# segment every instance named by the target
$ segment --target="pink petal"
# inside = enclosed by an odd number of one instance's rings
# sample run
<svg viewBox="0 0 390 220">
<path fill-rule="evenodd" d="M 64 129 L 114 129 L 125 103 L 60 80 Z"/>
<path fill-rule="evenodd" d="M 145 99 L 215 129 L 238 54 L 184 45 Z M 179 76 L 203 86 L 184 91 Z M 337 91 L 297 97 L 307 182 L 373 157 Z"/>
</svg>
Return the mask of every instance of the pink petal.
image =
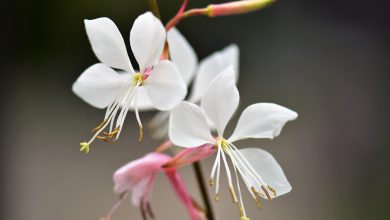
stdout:
<svg viewBox="0 0 390 220">
<path fill-rule="evenodd" d="M 177 195 L 181 201 L 185 206 L 190 215 L 192 220 L 199 220 L 201 219 L 200 214 L 194 206 L 191 197 L 187 191 L 186 187 L 184 182 L 179 174 L 176 169 L 169 169 L 165 171 L 165 173 Z"/>
<path fill-rule="evenodd" d="M 131 198 L 132 204 L 137 207 L 140 207 L 145 208 L 147 202 L 149 201 L 154 184 L 155 179 L 155 175 L 152 175 L 142 180 L 132 188 L 132 193 Z"/>
<path fill-rule="evenodd" d="M 113 178 L 115 186 L 114 187 L 114 192 L 120 194 L 134 188 L 139 188 L 137 186 L 140 182 L 150 178 L 154 176 L 158 171 L 162 171 L 162 165 L 168 162 L 171 158 L 166 155 L 158 153 L 150 153 L 145 156 L 139 159 L 133 161 L 123 166 L 117 170 L 114 174 Z"/>
<path fill-rule="evenodd" d="M 179 153 L 170 161 L 163 166 L 165 168 L 178 168 L 192 163 L 206 158 L 210 156 L 215 153 L 215 149 L 213 145 L 209 144 L 205 144 L 198 147 L 191 148 L 187 148 Z"/>
</svg>

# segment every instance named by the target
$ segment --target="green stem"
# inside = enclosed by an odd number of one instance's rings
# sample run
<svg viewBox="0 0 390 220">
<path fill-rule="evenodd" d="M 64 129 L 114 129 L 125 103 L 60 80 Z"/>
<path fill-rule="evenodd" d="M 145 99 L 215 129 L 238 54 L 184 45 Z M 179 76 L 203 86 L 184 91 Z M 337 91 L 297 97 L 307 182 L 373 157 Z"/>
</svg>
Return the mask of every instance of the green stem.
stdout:
<svg viewBox="0 0 390 220">
<path fill-rule="evenodd" d="M 200 191 L 201 191 L 202 198 L 205 206 L 207 219 L 210 220 L 214 220 L 214 216 L 211 204 L 207 191 L 202 173 L 201 167 L 199 162 L 195 162 L 193 165 L 196 176 L 196 177 Z"/>
<path fill-rule="evenodd" d="M 150 9 L 155 16 L 161 20 L 161 18 L 158 5 L 157 2 L 157 0 L 146 0 L 148 4 Z"/>
</svg>

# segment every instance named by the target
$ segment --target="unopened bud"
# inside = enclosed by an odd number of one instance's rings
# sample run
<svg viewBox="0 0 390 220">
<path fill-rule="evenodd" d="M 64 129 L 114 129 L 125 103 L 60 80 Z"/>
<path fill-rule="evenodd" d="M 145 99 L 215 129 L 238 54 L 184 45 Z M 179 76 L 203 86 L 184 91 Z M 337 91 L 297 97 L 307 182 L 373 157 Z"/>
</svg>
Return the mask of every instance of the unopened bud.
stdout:
<svg viewBox="0 0 390 220">
<path fill-rule="evenodd" d="M 219 4 L 212 4 L 208 6 L 206 11 L 207 15 L 211 17 L 232 15 L 248 13 L 254 11 L 261 9 L 267 6 L 275 1 L 276 0 L 242 0 L 240 1 L 236 1 L 227 3 Z"/>
</svg>

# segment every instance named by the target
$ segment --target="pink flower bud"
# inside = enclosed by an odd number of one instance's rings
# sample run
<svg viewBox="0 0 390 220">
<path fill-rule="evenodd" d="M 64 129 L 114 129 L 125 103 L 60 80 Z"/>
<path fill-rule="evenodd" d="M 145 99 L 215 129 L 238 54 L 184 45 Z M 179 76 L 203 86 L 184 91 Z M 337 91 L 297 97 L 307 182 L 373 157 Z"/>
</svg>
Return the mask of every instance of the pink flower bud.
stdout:
<svg viewBox="0 0 390 220">
<path fill-rule="evenodd" d="M 221 4 L 212 4 L 207 7 L 207 15 L 211 17 L 222 16 L 240 14 L 247 13 L 264 8 L 265 7 L 274 2 L 276 0 L 240 0 L 242 1 L 237 1 Z"/>
</svg>

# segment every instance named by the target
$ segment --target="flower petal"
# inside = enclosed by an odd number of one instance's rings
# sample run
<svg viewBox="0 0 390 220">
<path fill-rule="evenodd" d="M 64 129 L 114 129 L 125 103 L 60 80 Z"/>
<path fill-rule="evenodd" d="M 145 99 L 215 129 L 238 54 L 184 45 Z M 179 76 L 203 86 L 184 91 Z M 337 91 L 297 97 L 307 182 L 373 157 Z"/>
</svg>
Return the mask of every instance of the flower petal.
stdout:
<svg viewBox="0 0 390 220">
<path fill-rule="evenodd" d="M 164 154 L 158 153 L 149 153 L 143 157 L 136 160 L 132 161 L 118 169 L 114 174 L 113 179 L 115 184 L 114 188 L 114 192 L 120 194 L 127 191 L 132 189 L 134 187 L 140 182 L 147 178 L 156 174 L 157 172 L 162 171 L 162 165 L 170 161 L 171 157 Z"/>
<path fill-rule="evenodd" d="M 256 148 L 247 148 L 239 150 L 265 182 L 268 185 L 272 187 L 276 190 L 276 197 L 283 195 L 291 191 L 292 188 L 285 175 L 282 169 L 273 156 L 268 152 L 264 150 Z M 262 188 L 256 182 L 251 179 L 248 180 L 251 181 L 251 185 L 258 189 Z M 268 199 L 264 195 L 263 198 Z M 272 192 L 270 195 L 273 197 Z"/>
<path fill-rule="evenodd" d="M 215 153 L 216 150 L 213 144 L 206 144 L 201 146 L 192 148 L 187 148 L 183 150 L 174 156 L 171 161 L 170 161 L 166 164 L 162 166 L 165 168 L 180 168 L 182 167 L 193 163 L 204 159 L 210 156 Z"/>
<path fill-rule="evenodd" d="M 151 176 L 146 177 L 140 181 L 135 185 L 132 187 L 132 191 L 131 200 L 132 204 L 136 207 L 141 207 L 141 205 L 144 206 L 144 204 L 148 202 L 150 198 L 154 184 L 155 180 L 155 175 L 151 175 Z"/>
<path fill-rule="evenodd" d="M 103 17 L 92 20 L 84 20 L 85 25 L 88 37 L 90 41 L 93 50 L 98 59 L 103 63 L 114 68 L 125 70 L 134 73 L 134 71 L 129 59 L 124 41 L 118 29 L 112 20 L 108 18 Z"/>
<path fill-rule="evenodd" d="M 207 123 L 205 114 L 200 107 L 194 104 L 187 102 L 183 101 L 171 111 L 169 129 L 169 135 L 170 139 L 175 145 L 183 147 L 196 147 L 208 143 L 214 144 L 215 140 L 212 135 L 209 128 Z"/>
<path fill-rule="evenodd" d="M 144 81 L 144 85 L 148 92 L 150 99 L 156 108 L 160 110 L 168 110 L 172 108 L 179 103 L 179 101 L 183 100 L 186 94 L 187 89 L 185 84 L 176 67 L 172 62 L 166 60 L 158 63 L 154 68 L 148 78 Z"/>
<path fill-rule="evenodd" d="M 93 65 L 84 71 L 75 82 L 72 87 L 73 92 L 82 99 L 89 104 L 97 108 L 104 108 L 113 102 L 121 87 L 125 82 L 114 70 L 107 66 L 103 64 L 99 63 Z"/>
<path fill-rule="evenodd" d="M 166 37 L 166 33 L 164 28 L 160 20 L 155 17 L 151 12 L 146 12 L 138 17 L 135 21 L 132 28 L 130 32 L 130 44 L 135 57 L 139 65 L 140 72 L 144 72 L 146 68 L 154 65 L 158 62 L 163 50 L 164 44 Z"/>
<path fill-rule="evenodd" d="M 273 138 L 279 135 L 284 125 L 289 121 L 293 120 L 297 118 L 297 113 L 289 109 L 279 105 L 271 103 L 259 103 L 248 106 L 241 115 L 236 127 L 232 135 L 229 139 L 230 143 L 241 139 L 250 138 Z"/>
<path fill-rule="evenodd" d="M 224 130 L 227 124 L 234 113 L 238 106 L 239 100 L 239 93 L 237 88 L 236 88 L 233 68 L 230 66 L 217 76 L 210 84 L 205 91 L 201 101 L 201 106 L 209 119 L 212 121 L 216 128 L 219 136 L 223 137 Z"/>
<path fill-rule="evenodd" d="M 185 184 L 183 180 L 179 174 L 176 169 L 170 169 L 165 171 L 165 173 L 169 180 L 174 190 L 181 201 L 185 206 L 191 218 L 191 220 L 201 220 L 201 218 L 200 214 L 194 206 L 192 200 L 192 199 L 187 190 Z"/>
<path fill-rule="evenodd" d="M 195 78 L 191 94 L 189 100 L 192 102 L 196 102 L 200 101 L 205 89 L 214 78 L 220 73 L 228 67 L 232 65 L 234 70 L 236 82 L 237 82 L 239 73 L 239 50 L 237 45 L 233 44 L 224 48 L 223 50 L 215 52 L 201 61 Z"/>
<path fill-rule="evenodd" d="M 168 33 L 167 38 L 169 46 L 169 50 L 171 59 L 176 65 L 179 70 L 182 77 L 187 85 L 189 84 L 192 78 L 195 71 L 198 60 L 195 52 L 192 47 L 180 32 L 176 28 L 172 28 Z"/>
</svg>

